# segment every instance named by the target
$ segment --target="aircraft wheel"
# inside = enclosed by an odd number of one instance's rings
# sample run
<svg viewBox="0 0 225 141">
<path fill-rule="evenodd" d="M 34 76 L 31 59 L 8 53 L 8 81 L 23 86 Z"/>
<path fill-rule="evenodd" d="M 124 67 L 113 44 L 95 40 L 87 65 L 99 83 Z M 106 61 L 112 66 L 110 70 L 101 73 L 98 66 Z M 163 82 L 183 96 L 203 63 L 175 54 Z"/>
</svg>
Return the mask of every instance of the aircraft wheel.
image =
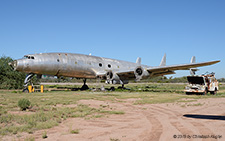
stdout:
<svg viewBox="0 0 225 141">
<path fill-rule="evenodd" d="M 29 92 L 28 88 L 24 89 L 23 90 L 24 93 L 29 93 Z"/>
<path fill-rule="evenodd" d="M 81 88 L 81 90 L 88 90 L 89 88 L 85 83 Z"/>
</svg>

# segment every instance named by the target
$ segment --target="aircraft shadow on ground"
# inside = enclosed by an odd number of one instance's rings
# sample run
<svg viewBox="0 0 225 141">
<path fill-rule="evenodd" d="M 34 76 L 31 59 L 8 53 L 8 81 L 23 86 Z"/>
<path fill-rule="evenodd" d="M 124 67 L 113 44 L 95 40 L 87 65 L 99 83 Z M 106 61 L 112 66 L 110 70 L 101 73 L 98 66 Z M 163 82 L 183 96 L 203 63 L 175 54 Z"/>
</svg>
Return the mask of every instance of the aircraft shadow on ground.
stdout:
<svg viewBox="0 0 225 141">
<path fill-rule="evenodd" d="M 185 116 L 183 117 L 198 119 L 203 119 L 216 120 L 225 120 L 225 116 L 210 115 L 205 115 L 191 114 L 186 114 L 182 116 Z"/>
</svg>

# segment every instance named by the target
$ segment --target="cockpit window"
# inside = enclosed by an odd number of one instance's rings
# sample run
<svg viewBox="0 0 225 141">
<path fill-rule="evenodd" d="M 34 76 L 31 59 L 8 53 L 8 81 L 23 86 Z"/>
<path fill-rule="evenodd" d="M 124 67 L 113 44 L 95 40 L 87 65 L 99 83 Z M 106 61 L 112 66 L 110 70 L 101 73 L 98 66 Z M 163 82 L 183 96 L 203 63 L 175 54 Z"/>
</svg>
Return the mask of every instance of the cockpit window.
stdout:
<svg viewBox="0 0 225 141">
<path fill-rule="evenodd" d="M 24 56 L 25 59 L 35 59 L 34 56 L 28 56 L 30 55 L 26 56 L 28 55 Z"/>
</svg>

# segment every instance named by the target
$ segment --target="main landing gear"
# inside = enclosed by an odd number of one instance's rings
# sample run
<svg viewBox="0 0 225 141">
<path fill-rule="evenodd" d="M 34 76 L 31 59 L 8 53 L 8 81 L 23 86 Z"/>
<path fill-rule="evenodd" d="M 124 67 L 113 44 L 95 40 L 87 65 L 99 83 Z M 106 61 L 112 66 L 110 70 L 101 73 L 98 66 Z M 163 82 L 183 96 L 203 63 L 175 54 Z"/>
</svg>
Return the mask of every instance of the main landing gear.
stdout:
<svg viewBox="0 0 225 141">
<path fill-rule="evenodd" d="M 80 90 L 88 90 L 89 88 L 87 84 L 86 86 L 86 79 L 83 79 L 84 84 L 83 85 Z"/>
</svg>

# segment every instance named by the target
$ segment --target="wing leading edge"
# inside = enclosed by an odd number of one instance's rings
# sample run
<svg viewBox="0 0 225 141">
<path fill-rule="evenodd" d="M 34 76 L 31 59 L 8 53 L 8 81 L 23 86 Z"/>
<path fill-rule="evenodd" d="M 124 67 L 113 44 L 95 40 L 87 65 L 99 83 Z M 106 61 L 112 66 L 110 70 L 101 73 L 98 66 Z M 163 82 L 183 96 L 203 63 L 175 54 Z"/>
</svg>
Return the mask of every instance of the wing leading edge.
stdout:
<svg viewBox="0 0 225 141">
<path fill-rule="evenodd" d="M 178 70 L 189 70 L 191 68 L 206 66 L 215 64 L 221 61 L 219 60 L 215 61 L 213 61 L 198 63 L 183 64 L 179 65 L 175 65 L 163 66 L 159 66 L 155 67 L 147 68 L 147 70 L 150 74 L 150 76 L 156 76 L 170 74 L 175 74 L 175 72 L 173 71 Z"/>
</svg>

